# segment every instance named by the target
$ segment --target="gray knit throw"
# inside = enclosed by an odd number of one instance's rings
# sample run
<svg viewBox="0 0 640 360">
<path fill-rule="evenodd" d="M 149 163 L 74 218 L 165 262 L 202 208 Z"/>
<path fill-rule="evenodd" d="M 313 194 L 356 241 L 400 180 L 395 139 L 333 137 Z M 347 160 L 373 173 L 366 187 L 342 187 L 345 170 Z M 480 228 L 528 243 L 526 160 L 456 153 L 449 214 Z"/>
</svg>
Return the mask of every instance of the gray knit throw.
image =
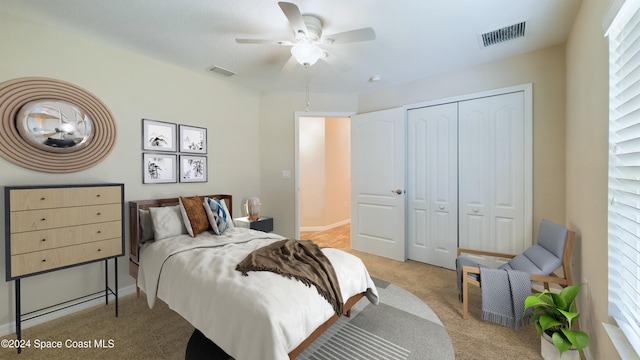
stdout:
<svg viewBox="0 0 640 360">
<path fill-rule="evenodd" d="M 515 270 L 509 270 L 486 268 L 480 268 L 482 304 L 482 319 L 513 328 L 517 330 L 524 326 L 528 325 L 531 314 L 530 308 L 525 314 L 523 311 L 525 298 L 531 294 L 531 281 L 528 273 Z"/>
</svg>

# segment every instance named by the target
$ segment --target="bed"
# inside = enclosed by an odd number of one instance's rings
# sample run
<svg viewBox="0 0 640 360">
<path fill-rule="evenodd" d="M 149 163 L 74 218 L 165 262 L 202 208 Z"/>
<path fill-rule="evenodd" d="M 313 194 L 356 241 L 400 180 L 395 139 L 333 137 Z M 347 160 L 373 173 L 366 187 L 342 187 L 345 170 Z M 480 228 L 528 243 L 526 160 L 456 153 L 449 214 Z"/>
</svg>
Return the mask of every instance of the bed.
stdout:
<svg viewBox="0 0 640 360">
<path fill-rule="evenodd" d="M 298 355 L 340 317 L 314 287 L 278 274 L 264 271 L 252 271 L 246 276 L 242 276 L 235 266 L 254 250 L 283 239 L 280 235 L 231 226 L 219 236 L 208 230 L 194 237 L 183 234 L 160 240 L 149 240 L 148 221 L 145 212 L 159 210 L 155 208 L 179 206 L 179 198 L 129 201 L 130 239 L 130 275 L 136 279 L 138 297 L 141 289 L 147 296 L 148 305 L 152 307 L 159 298 L 236 360 L 251 359 L 277 360 L 292 359 Z M 339 250 L 326 248 L 321 250 L 331 262 L 335 270 L 344 302 L 344 315 L 349 316 L 351 307 L 363 297 L 377 305 L 378 296 L 375 286 L 360 258 Z M 228 195 L 209 195 L 204 197 L 221 199 L 232 214 L 232 197 Z"/>
</svg>

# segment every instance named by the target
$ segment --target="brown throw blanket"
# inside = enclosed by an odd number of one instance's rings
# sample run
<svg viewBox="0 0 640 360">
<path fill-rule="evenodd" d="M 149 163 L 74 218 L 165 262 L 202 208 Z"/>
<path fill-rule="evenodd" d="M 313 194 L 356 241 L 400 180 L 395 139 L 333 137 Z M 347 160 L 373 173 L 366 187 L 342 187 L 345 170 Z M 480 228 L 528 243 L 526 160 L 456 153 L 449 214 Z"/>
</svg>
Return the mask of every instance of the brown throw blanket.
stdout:
<svg viewBox="0 0 640 360">
<path fill-rule="evenodd" d="M 318 246 L 309 240 L 281 240 L 253 251 L 237 265 L 236 270 L 241 271 L 243 276 L 248 276 L 248 271 L 270 271 L 290 278 L 293 277 L 308 286 L 314 285 L 317 289 L 318 293 L 328 301 L 339 316 L 343 315 L 343 303 L 340 289 L 336 274 L 331 263 Z"/>
</svg>

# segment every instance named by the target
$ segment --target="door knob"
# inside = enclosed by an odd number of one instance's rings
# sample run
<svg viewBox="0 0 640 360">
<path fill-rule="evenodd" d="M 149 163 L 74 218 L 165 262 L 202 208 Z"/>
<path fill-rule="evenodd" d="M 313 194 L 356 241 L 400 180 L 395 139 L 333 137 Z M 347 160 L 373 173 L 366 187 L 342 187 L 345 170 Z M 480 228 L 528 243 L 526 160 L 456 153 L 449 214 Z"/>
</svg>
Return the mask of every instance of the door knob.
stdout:
<svg viewBox="0 0 640 360">
<path fill-rule="evenodd" d="M 392 190 L 390 191 L 399 195 L 403 193 L 403 190 L 399 189 L 394 189 L 396 190 Z"/>
</svg>

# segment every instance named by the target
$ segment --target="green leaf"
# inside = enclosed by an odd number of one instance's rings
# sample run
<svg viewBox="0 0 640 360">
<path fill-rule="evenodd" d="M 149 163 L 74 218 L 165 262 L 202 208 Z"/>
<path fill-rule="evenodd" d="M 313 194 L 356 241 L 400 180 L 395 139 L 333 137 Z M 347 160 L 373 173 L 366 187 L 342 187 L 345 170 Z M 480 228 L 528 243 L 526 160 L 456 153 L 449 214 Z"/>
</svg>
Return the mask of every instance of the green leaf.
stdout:
<svg viewBox="0 0 640 360">
<path fill-rule="evenodd" d="M 568 304 L 572 304 L 580 289 L 581 284 L 577 284 L 575 285 L 571 285 L 566 287 L 561 290 L 560 294 L 564 299 L 567 305 Z"/>
<path fill-rule="evenodd" d="M 555 347 L 559 350 L 561 354 L 565 351 L 570 349 L 571 347 L 571 343 L 565 339 L 566 338 L 562 336 L 560 332 L 554 332 L 552 335 L 552 343 L 553 341 Z"/>
<path fill-rule="evenodd" d="M 525 299 L 524 308 L 525 312 L 528 309 L 532 307 L 539 306 L 543 306 L 547 305 L 544 301 L 537 296 L 529 296 Z"/>
<path fill-rule="evenodd" d="M 564 297 L 559 294 L 552 293 L 551 296 L 557 308 L 562 309 L 566 309 L 567 307 L 567 303 Z"/>
<path fill-rule="evenodd" d="M 584 348 L 588 345 L 588 334 L 582 331 L 572 330 L 568 330 L 563 328 L 561 330 L 563 334 L 566 338 L 576 349 L 580 350 Z"/>
<path fill-rule="evenodd" d="M 566 318 L 568 322 L 567 326 L 569 329 L 573 326 L 572 325 L 573 320 L 578 318 L 579 317 L 579 313 L 572 312 L 568 312 L 561 309 L 558 309 L 561 314 Z"/>
<path fill-rule="evenodd" d="M 543 300 L 546 304 L 550 304 L 553 305 L 554 303 L 553 299 L 552 298 L 549 294 L 552 294 L 545 290 L 544 292 L 539 295 L 539 298 Z"/>
<path fill-rule="evenodd" d="M 535 324 L 536 330 L 539 335 L 542 335 L 544 331 L 541 326 L 539 322 L 536 322 Z"/>
<path fill-rule="evenodd" d="M 552 316 L 546 315 L 541 315 L 539 320 L 537 324 L 539 324 L 542 330 L 545 331 L 555 326 L 562 326 L 562 322 L 559 321 Z"/>
</svg>

